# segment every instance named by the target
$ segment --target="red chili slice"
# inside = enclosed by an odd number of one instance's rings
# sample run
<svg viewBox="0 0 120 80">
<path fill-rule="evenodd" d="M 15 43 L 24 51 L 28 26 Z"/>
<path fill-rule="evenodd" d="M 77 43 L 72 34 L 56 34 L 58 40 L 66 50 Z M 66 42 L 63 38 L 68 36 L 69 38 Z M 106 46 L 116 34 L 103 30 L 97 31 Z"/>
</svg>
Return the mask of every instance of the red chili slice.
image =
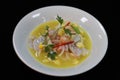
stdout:
<svg viewBox="0 0 120 80">
<path fill-rule="evenodd" d="M 67 22 L 64 27 L 69 26 L 70 22 Z"/>
<path fill-rule="evenodd" d="M 75 41 L 68 41 L 70 42 L 66 42 L 55 45 L 54 48 L 65 45 L 73 43 Z"/>
</svg>

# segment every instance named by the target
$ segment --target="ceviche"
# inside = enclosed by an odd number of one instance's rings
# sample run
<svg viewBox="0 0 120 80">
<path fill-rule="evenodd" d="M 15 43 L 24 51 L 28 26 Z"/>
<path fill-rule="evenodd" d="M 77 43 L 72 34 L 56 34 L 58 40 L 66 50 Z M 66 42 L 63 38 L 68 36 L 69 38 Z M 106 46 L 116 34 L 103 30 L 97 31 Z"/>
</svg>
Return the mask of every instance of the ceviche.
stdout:
<svg viewBox="0 0 120 80">
<path fill-rule="evenodd" d="M 90 54 L 92 46 L 92 42 L 90 37 L 88 33 L 79 25 L 75 23 L 70 21 L 66 21 L 61 17 L 58 15 L 57 14 L 56 20 L 52 20 L 41 24 L 34 29 L 30 34 L 28 40 L 28 49 L 35 59 L 39 60 L 37 61 L 45 65 L 53 67 L 60 68 L 72 67 L 79 64 L 85 60 Z"/>
</svg>

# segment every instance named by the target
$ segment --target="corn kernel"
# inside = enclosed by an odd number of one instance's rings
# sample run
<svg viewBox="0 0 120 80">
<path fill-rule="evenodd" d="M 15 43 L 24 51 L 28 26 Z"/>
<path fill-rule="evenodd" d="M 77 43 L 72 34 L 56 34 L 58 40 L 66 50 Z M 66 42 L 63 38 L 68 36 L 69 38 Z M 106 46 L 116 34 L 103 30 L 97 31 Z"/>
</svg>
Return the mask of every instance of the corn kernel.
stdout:
<svg viewBox="0 0 120 80">
<path fill-rule="evenodd" d="M 40 50 L 41 49 L 45 46 L 41 43 L 39 45 Z"/>
</svg>

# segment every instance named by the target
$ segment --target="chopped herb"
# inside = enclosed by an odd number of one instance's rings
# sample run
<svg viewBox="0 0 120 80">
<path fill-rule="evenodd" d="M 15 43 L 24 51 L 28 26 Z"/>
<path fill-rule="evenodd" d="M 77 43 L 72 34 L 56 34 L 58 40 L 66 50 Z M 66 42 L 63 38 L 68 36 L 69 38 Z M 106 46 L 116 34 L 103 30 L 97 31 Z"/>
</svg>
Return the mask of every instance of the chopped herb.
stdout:
<svg viewBox="0 0 120 80">
<path fill-rule="evenodd" d="M 49 46 L 46 46 L 45 48 L 45 52 L 49 52 L 50 50 Z"/>
<path fill-rule="evenodd" d="M 57 17 L 58 18 L 56 18 L 61 25 L 63 24 L 64 20 L 62 19 L 63 18 L 58 15 L 57 16 Z"/>
<path fill-rule="evenodd" d="M 50 44 L 45 47 L 45 52 L 49 53 L 47 55 L 51 60 L 55 60 L 56 54 L 57 56 L 56 52 L 55 52 L 52 50 L 54 46 L 53 44 Z"/>
<path fill-rule="evenodd" d="M 71 25 L 71 26 L 74 30 L 76 33 L 80 34 L 80 31 L 78 27 Z"/>
<path fill-rule="evenodd" d="M 72 34 L 70 30 L 68 29 L 66 29 L 64 28 L 65 33 L 70 35 L 71 37 Z"/>
<path fill-rule="evenodd" d="M 50 51 L 47 56 L 52 60 L 55 60 L 57 53 L 53 51 Z"/>
<path fill-rule="evenodd" d="M 45 52 L 50 52 L 54 46 L 53 44 L 48 44 L 45 48 Z"/>
<path fill-rule="evenodd" d="M 52 48 L 55 46 L 52 44 L 47 45 Z"/>
</svg>

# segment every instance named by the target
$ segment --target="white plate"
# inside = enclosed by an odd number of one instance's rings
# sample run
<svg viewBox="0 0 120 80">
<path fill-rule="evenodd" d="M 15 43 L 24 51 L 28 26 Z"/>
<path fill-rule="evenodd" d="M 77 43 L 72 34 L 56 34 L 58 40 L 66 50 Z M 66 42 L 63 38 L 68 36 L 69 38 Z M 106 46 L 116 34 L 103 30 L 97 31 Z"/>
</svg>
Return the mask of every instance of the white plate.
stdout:
<svg viewBox="0 0 120 80">
<path fill-rule="evenodd" d="M 106 33 L 103 27 L 99 21 L 91 15 L 88 13 L 84 11 L 73 7 L 63 6 L 51 6 L 47 7 L 41 8 L 31 12 L 22 18 L 18 24 L 17 25 L 14 32 L 13 37 L 13 45 L 16 52 L 19 58 L 28 66 L 34 70 L 35 70 L 42 73 L 55 76 L 69 76 L 73 75 L 80 74 L 89 70 L 96 66 L 103 58 L 106 52 L 108 44 L 108 41 Z M 27 48 L 27 39 L 29 34 L 38 24 L 51 20 L 55 19 L 55 18 L 57 14 L 58 14 L 64 18 L 66 20 L 72 21 L 77 23 L 83 27 L 89 34 L 91 36 L 92 42 L 93 45 L 91 54 L 82 64 L 72 68 L 62 69 L 50 68 L 43 65 L 37 62 L 30 54 Z"/>
</svg>

